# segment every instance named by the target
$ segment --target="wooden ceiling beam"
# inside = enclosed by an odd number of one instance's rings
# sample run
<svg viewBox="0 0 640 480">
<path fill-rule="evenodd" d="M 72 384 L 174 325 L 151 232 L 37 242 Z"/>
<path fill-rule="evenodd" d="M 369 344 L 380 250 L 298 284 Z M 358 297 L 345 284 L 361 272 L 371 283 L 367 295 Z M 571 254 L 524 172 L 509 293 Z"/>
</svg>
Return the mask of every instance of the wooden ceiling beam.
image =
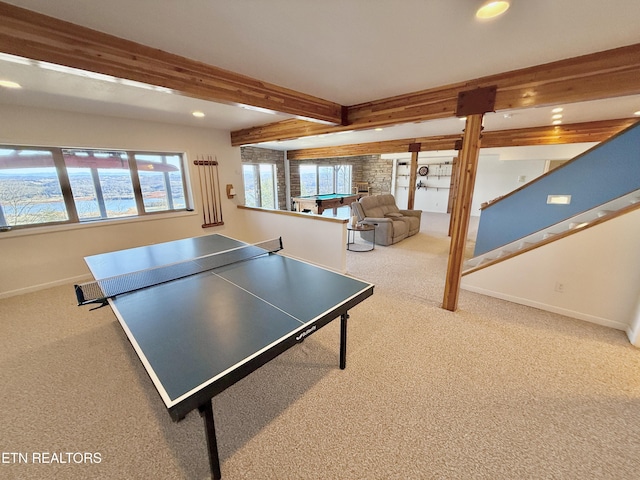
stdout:
<svg viewBox="0 0 640 480">
<path fill-rule="evenodd" d="M 293 119 L 249 128 L 232 132 L 232 145 L 237 146 L 268 141 L 275 141 L 286 138 L 291 139 L 321 134 L 327 131 L 327 126 L 322 124 L 302 121 Z M 350 127 L 338 127 L 333 127 L 332 132 L 347 131 L 353 129 Z M 238 144 L 234 143 L 234 136 L 240 139 Z"/>
<path fill-rule="evenodd" d="M 8 4 L 0 2 L 0 51 L 27 58 L 85 70 L 171 89 L 176 93 L 200 99 L 237 106 L 257 107 L 267 111 L 288 114 L 300 118 L 332 124 L 341 124 L 343 120 L 343 107 L 338 104 L 228 71 L 183 57 Z"/>
<path fill-rule="evenodd" d="M 344 157 L 365 155 L 386 154 L 400 153 L 409 151 L 409 146 L 414 143 L 421 143 L 421 151 L 452 150 L 455 148 L 456 142 L 462 138 L 462 134 L 457 135 L 446 135 L 434 137 L 427 137 L 385 141 L 329 147 L 322 147 L 287 151 L 287 158 L 290 160 L 297 160 L 340 157 Z"/>
<path fill-rule="evenodd" d="M 314 126 L 312 134 L 325 134 L 348 130 L 357 130 L 454 117 L 458 93 L 481 87 L 497 86 L 495 109 L 499 111 L 597 100 L 621 96 L 640 94 L 640 43 L 624 47 L 489 76 L 464 82 L 388 98 L 347 107 L 346 123 L 338 127 Z M 306 122 L 288 122 L 286 130 L 282 130 L 277 123 L 231 132 L 232 145 L 236 146 L 264 141 L 289 140 L 305 136 Z"/>
<path fill-rule="evenodd" d="M 624 119 L 609 120 L 554 126 L 549 126 L 482 132 L 482 148 L 501 147 L 547 145 L 594 142 L 601 142 L 639 121 L 636 117 Z M 455 135 L 445 135 L 376 142 L 330 147 L 324 147 L 287 151 L 288 160 L 296 160 L 400 153 L 409 151 L 409 145 L 420 142 L 422 151 L 455 150 L 457 141 L 462 138 L 462 133 Z"/>
<path fill-rule="evenodd" d="M 577 143 L 602 142 L 639 121 L 637 117 L 622 119 L 608 120 L 562 125 L 496 131 L 483 133 L 482 138 L 482 148 L 518 146 L 553 145 Z"/>
<path fill-rule="evenodd" d="M 458 92 L 478 87 L 497 85 L 496 111 L 594 100 L 640 93 L 640 44 L 628 46 L 472 80 L 348 107 L 270 84 L 189 59 L 24 9 L 0 2 L 0 51 L 28 58 L 72 67 L 168 88 L 187 96 L 226 104 L 254 107 L 314 120 L 314 122 L 294 119 L 232 132 L 231 137 L 234 146 L 267 141 L 291 139 L 313 135 L 446 118 L 454 116 Z"/>
</svg>

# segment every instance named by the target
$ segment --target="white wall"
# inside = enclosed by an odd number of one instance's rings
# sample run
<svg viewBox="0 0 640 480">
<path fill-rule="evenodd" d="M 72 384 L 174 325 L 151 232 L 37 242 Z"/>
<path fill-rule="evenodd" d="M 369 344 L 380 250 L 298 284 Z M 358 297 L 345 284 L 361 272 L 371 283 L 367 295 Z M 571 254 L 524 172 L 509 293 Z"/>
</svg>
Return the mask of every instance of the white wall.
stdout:
<svg viewBox="0 0 640 480">
<path fill-rule="evenodd" d="M 52 229 L 33 229 L 0 233 L 0 296 L 6 296 L 85 279 L 89 274 L 82 257 L 97 253 L 206 234 L 219 233 L 249 241 L 265 240 L 255 237 L 257 226 L 264 232 L 273 230 L 271 215 L 247 218 L 246 210 L 235 208 L 244 201 L 241 194 L 231 201 L 222 195 L 223 226 L 202 230 L 201 205 L 196 194 L 196 212 L 154 217 L 147 221 L 114 221 L 90 226 L 75 226 Z M 218 159 L 221 186 L 232 183 L 238 193 L 242 192 L 240 149 L 230 146 L 229 132 L 216 130 L 60 111 L 0 104 L 0 144 L 133 149 L 184 152 L 191 161 L 199 155 L 212 155 Z M 344 225 L 337 231 L 310 234 L 313 240 L 318 245 L 315 250 L 302 248 L 308 242 L 310 233 L 322 225 L 315 222 L 310 231 L 306 223 L 309 219 L 285 220 L 286 225 L 279 225 L 280 229 L 290 229 L 290 234 L 282 231 L 292 255 L 338 270 L 344 270 Z M 457 152 L 434 152 L 430 156 L 451 158 Z M 566 158 L 560 154 L 552 158 Z"/>
<path fill-rule="evenodd" d="M 196 236 L 219 233 L 250 242 L 281 236 L 285 239 L 285 253 L 340 271 L 346 269 L 346 229 L 345 224 L 315 221 L 304 216 L 275 221 L 273 215 L 267 212 L 251 212 L 236 207 L 244 202 L 240 149 L 230 146 L 230 134 L 226 131 L 156 123 L 35 108 L 0 105 L 0 144 L 131 149 L 157 151 L 184 152 L 189 160 L 189 169 L 193 169 L 192 161 L 200 155 L 214 156 L 218 159 L 224 225 L 203 229 L 202 208 L 198 193 L 194 191 L 196 211 L 161 215 L 140 219 L 116 220 L 91 224 L 17 230 L 0 233 L 0 297 L 14 295 L 52 286 L 88 280 L 90 276 L 83 257 L 98 253 Z M 238 194 L 233 200 L 225 198 L 224 185 L 233 184 Z M 189 176 L 197 183 L 197 175 L 193 170 Z M 315 248 L 306 248 L 310 241 Z"/>
<path fill-rule="evenodd" d="M 417 188 L 415 191 L 414 204 L 414 209 L 438 213 L 446 213 L 450 191 L 451 176 L 447 175 L 437 176 L 433 174 L 437 171 L 443 171 L 436 165 L 449 164 L 453 164 L 454 156 L 447 156 L 445 157 L 429 157 L 419 158 L 418 165 L 418 169 L 422 166 L 429 166 L 430 170 L 427 176 L 423 176 L 417 175 L 416 182 L 427 186 L 427 188 Z M 406 208 L 408 200 L 409 187 L 407 187 L 409 180 L 408 176 L 410 173 L 410 159 L 402 159 L 398 160 L 394 166 L 394 173 L 393 180 L 395 183 L 394 194 L 397 203 L 400 208 Z M 406 162 L 408 165 L 396 165 L 400 162 Z M 453 170 L 451 165 L 447 170 Z"/>
<path fill-rule="evenodd" d="M 481 204 L 513 191 L 543 174 L 548 160 L 567 160 L 573 158 L 595 145 L 595 143 L 583 143 L 581 144 L 534 146 L 530 147 L 514 147 L 481 149 L 478 162 L 478 168 L 472 204 L 471 215 L 479 216 Z M 416 189 L 414 208 L 430 212 L 445 213 L 447 209 L 449 189 Z M 434 152 L 421 152 L 418 157 L 418 165 L 428 165 L 450 161 L 459 153 L 455 151 L 436 151 Z M 403 179 L 394 175 L 392 190 L 399 206 L 407 206 L 408 190 L 400 183 Z M 411 158 L 409 153 L 383 155 L 383 157 L 409 163 Z M 426 181 L 432 185 L 447 186 L 450 179 L 444 177 L 438 180 L 430 177 Z M 418 175 L 417 182 L 421 179 L 426 180 Z"/>
<path fill-rule="evenodd" d="M 90 227 L 80 226 L 33 229 L 0 233 L 0 295 L 10 295 L 77 280 L 89 274 L 82 257 L 101 252 L 213 233 L 222 233 L 240 238 L 245 234 L 243 215 L 238 213 L 235 202 L 222 195 L 222 208 L 225 224 L 219 227 L 203 229 L 199 198 L 196 193 L 196 212 L 160 216 L 148 221 L 121 221 L 103 222 Z M 131 149 L 184 152 L 191 161 L 199 155 L 215 155 L 219 162 L 220 184 L 230 183 L 241 187 L 240 162 L 240 149 L 231 147 L 228 132 L 81 114 L 43 109 L 0 105 L 0 144 L 84 147 Z"/>
<path fill-rule="evenodd" d="M 346 245 L 347 241 L 346 220 L 327 217 L 320 217 L 307 214 L 258 209 L 243 209 L 247 216 L 247 221 L 250 226 L 250 236 L 245 240 L 253 243 L 272 238 L 282 237 L 283 245 L 283 254 L 293 257 L 303 259 L 314 264 L 321 265 L 341 273 L 346 273 Z"/>
<path fill-rule="evenodd" d="M 471 214 L 477 216 L 481 214 L 481 203 L 495 199 L 521 187 L 544 173 L 546 159 L 514 160 L 502 160 L 499 155 L 480 155 L 472 205 Z"/>
<path fill-rule="evenodd" d="M 626 331 L 631 335 L 636 321 L 640 273 L 640 209 L 632 212 L 518 256 L 512 259 L 464 276 L 462 282 L 462 288 L 480 293 L 539 308 Z M 562 293 L 558 291 L 557 284 L 562 284 Z"/>
<path fill-rule="evenodd" d="M 482 203 L 506 194 L 518 188 L 544 173 L 546 159 L 524 160 L 501 160 L 500 154 L 480 154 L 471 211 L 471 215 L 479 216 L 481 212 L 480 208 Z M 431 172 L 435 170 L 434 164 L 452 163 L 454 157 L 426 157 L 418 160 L 418 168 L 423 165 L 430 165 L 431 171 L 428 177 L 417 176 L 416 181 L 428 185 L 428 188 L 419 188 L 415 190 L 414 208 L 429 212 L 446 213 L 449 199 L 451 176 L 434 177 Z M 406 205 L 408 197 L 407 178 L 402 176 L 396 175 L 394 194 L 399 205 Z M 398 166 L 396 170 L 399 174 L 409 173 L 408 167 Z"/>
</svg>

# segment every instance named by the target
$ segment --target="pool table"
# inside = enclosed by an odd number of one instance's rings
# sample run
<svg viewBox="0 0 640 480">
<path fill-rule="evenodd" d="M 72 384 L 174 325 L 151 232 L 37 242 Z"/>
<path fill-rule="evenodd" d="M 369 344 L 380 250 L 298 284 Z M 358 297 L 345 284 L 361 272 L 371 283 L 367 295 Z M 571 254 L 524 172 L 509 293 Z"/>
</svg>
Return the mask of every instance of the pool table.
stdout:
<svg viewBox="0 0 640 480">
<path fill-rule="evenodd" d="M 358 195 L 354 194 L 335 194 L 316 195 L 308 196 L 292 197 L 292 201 L 295 201 L 297 212 L 309 211 L 321 215 L 325 209 L 332 208 L 335 216 L 337 213 L 337 208 L 349 205 L 358 199 Z"/>
</svg>

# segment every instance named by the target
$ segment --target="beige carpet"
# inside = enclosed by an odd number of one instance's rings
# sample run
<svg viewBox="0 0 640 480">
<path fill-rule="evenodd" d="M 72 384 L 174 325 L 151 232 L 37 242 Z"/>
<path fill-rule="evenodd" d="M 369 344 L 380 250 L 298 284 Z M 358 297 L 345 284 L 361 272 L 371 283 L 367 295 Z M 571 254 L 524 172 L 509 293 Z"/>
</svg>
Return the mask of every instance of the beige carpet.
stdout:
<svg viewBox="0 0 640 480">
<path fill-rule="evenodd" d="M 448 245 L 442 216 L 423 220 L 423 232 L 392 247 L 377 247 L 373 252 L 348 254 L 348 272 L 376 284 L 374 296 L 350 312 L 347 370 L 338 370 L 338 322 L 334 322 L 215 398 L 214 404 L 224 479 L 628 479 L 640 476 L 640 350 L 631 346 L 622 332 L 462 291 L 458 313 L 440 309 Z M 181 423 L 173 423 L 109 308 L 92 311 L 76 306 L 70 285 L 0 301 L 0 426 L 0 479 L 205 479 L 209 474 L 201 417 L 193 411 Z M 100 463 L 32 463 L 32 456 L 43 452 L 99 454 Z M 16 452 L 28 456 L 28 463 L 20 463 Z"/>
</svg>

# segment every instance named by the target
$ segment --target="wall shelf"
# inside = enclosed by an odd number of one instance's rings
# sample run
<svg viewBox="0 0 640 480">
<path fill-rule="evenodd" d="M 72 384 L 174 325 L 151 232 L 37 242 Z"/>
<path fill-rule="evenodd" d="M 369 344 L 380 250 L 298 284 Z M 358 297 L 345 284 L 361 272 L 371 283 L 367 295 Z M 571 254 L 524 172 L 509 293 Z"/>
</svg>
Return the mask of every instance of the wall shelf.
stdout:
<svg viewBox="0 0 640 480">
<path fill-rule="evenodd" d="M 414 207 L 428 211 L 446 211 L 447 206 L 450 201 L 451 181 L 453 174 L 454 159 L 450 157 L 441 157 L 420 159 L 416 167 L 413 178 L 411 174 L 414 166 L 409 162 L 398 160 L 393 173 L 392 188 L 392 193 L 397 193 L 399 203 L 407 202 L 409 195 L 415 192 Z"/>
<path fill-rule="evenodd" d="M 422 189 L 429 190 L 429 189 L 434 190 L 434 189 L 437 191 L 443 189 L 450 189 L 450 187 L 448 186 L 428 186 L 422 185 L 424 186 L 416 186 L 417 191 L 418 190 Z"/>
</svg>

